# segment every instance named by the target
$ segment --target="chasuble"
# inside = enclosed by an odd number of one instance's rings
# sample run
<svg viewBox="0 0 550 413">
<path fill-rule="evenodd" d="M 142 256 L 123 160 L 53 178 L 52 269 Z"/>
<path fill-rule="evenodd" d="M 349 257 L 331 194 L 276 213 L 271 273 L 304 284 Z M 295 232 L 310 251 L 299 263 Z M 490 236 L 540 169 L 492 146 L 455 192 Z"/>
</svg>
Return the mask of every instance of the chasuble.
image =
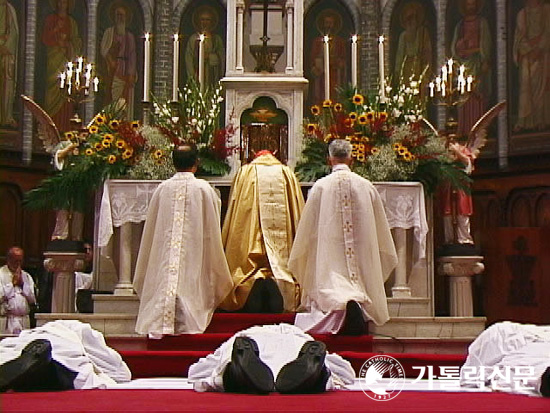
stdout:
<svg viewBox="0 0 550 413">
<path fill-rule="evenodd" d="M 348 301 L 356 301 L 361 307 L 365 316 L 379 325 L 384 324 L 389 318 L 384 283 L 397 263 L 397 256 L 381 198 L 373 184 L 369 181 L 350 171 L 349 167 L 343 164 L 335 165 L 331 174 L 317 181 L 311 189 L 301 218 L 289 261 L 289 268 L 296 277 L 302 288 L 302 308 L 307 311 L 318 310 L 323 312 L 344 311 Z"/>
<path fill-rule="evenodd" d="M 229 200 L 229 204 L 222 231 L 222 237 L 228 264 L 234 281 L 235 287 L 231 294 L 226 298 L 220 307 L 225 310 L 232 311 L 242 308 L 256 279 L 274 277 L 284 299 L 284 311 L 295 311 L 299 298 L 299 288 L 294 277 L 288 270 L 287 264 L 294 237 L 304 202 L 302 193 L 297 180 L 291 169 L 283 165 L 271 154 L 263 154 L 250 163 L 241 167 L 233 182 Z"/>
<path fill-rule="evenodd" d="M 143 334 L 166 334 L 203 333 L 210 322 L 213 312 L 224 297 L 230 292 L 233 285 L 223 250 L 220 231 L 220 220 L 221 202 L 216 192 L 206 181 L 195 178 L 191 172 L 179 172 L 169 179 L 160 184 L 152 196 L 146 220 L 137 261 L 133 285 L 140 299 L 140 304 L 136 327 L 137 332 Z"/>
</svg>

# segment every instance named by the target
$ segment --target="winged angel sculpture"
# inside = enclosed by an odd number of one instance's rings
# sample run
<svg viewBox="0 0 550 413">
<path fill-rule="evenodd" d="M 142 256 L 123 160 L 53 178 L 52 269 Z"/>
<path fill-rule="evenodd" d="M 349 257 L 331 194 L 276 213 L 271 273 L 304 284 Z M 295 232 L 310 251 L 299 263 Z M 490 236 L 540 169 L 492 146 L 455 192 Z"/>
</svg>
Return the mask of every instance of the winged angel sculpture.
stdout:
<svg viewBox="0 0 550 413">
<path fill-rule="evenodd" d="M 34 100 L 27 96 L 21 95 L 24 105 L 32 114 L 37 121 L 38 131 L 38 136 L 41 141 L 46 152 L 52 156 L 52 164 L 57 171 L 61 171 L 68 167 L 67 158 L 73 153 L 77 153 L 79 145 L 77 141 L 72 142 L 71 137 L 76 140 L 77 138 L 70 134 L 61 135 L 55 123 L 52 119 Z M 51 239 L 56 240 L 63 239 L 78 240 L 82 240 L 83 219 L 83 215 L 75 205 L 75 201 L 79 194 L 78 191 L 73 191 L 68 188 L 58 188 L 60 189 L 50 196 L 48 201 L 44 200 L 38 205 L 30 205 L 39 207 L 44 206 L 49 206 L 56 209 L 56 224 Z M 41 197 L 31 195 L 30 199 Z"/>
<path fill-rule="evenodd" d="M 464 191 L 452 188 L 450 184 L 443 184 L 439 194 L 441 201 L 443 220 L 444 218 L 444 244 L 452 244 L 473 245 L 474 243 L 470 229 L 470 217 L 473 212 L 473 207 L 471 195 Z M 464 170 L 467 174 L 471 174 L 474 169 L 474 163 L 487 141 L 487 129 L 491 123 L 501 111 L 505 109 L 507 103 L 503 101 L 498 103 L 486 112 L 474 125 L 470 131 L 465 144 L 460 143 L 455 140 L 455 136 L 445 132 L 445 136 L 448 140 L 448 148 L 452 156 L 464 165 Z M 433 126 L 426 121 L 428 125 L 436 134 L 440 135 Z"/>
</svg>

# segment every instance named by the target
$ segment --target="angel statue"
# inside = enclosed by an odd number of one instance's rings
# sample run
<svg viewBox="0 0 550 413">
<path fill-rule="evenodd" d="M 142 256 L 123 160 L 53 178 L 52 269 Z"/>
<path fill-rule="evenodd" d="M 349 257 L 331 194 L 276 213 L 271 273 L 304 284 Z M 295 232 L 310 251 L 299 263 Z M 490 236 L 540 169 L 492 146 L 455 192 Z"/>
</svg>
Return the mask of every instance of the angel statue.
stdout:
<svg viewBox="0 0 550 413">
<path fill-rule="evenodd" d="M 444 228 L 444 244 L 457 244 L 473 246 L 474 242 L 470 229 L 470 217 L 473 213 L 473 206 L 471 194 L 462 190 L 451 187 L 450 182 L 442 185 L 439 195 L 443 218 Z M 447 134 L 449 152 L 453 158 L 460 162 L 464 165 L 464 171 L 469 175 L 474 171 L 474 162 L 479 155 L 481 148 L 485 145 L 487 138 L 487 129 L 492 121 L 506 106 L 506 101 L 501 101 L 490 109 L 477 121 L 469 132 L 467 140 L 465 144 L 457 142 L 452 134 Z"/>
<path fill-rule="evenodd" d="M 50 116 L 33 100 L 29 96 L 21 95 L 24 105 L 33 115 L 37 121 L 38 129 L 38 135 L 46 152 L 52 155 L 52 163 L 56 171 L 61 171 L 69 166 L 67 160 L 70 154 L 78 154 L 79 143 L 70 139 L 73 134 L 69 133 L 61 135 L 56 125 Z M 77 191 L 66 190 L 69 188 L 60 188 L 57 192 L 58 196 L 52 196 L 50 201 L 56 210 L 56 222 L 54 230 L 51 236 L 51 240 L 67 240 L 78 241 L 82 240 L 83 224 L 84 220 L 83 213 L 76 209 L 72 197 L 76 197 Z"/>
</svg>

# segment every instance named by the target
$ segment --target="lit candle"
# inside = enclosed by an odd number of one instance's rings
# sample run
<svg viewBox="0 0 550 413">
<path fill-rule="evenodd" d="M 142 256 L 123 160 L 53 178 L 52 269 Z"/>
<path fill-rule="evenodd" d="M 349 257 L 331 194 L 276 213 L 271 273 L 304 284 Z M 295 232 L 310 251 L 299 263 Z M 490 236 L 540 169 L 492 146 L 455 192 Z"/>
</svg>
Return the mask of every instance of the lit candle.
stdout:
<svg viewBox="0 0 550 413">
<path fill-rule="evenodd" d="M 357 58 L 358 54 L 357 45 L 358 36 L 354 34 L 351 38 L 351 78 L 352 86 L 355 87 L 357 86 Z"/>
<path fill-rule="evenodd" d="M 85 73 L 85 88 L 89 88 L 90 84 L 91 76 L 91 66 L 89 69 L 88 67 Z"/>
<path fill-rule="evenodd" d="M 71 67 L 67 70 L 66 74 L 67 72 L 67 81 L 70 85 L 72 82 L 72 77 L 73 73 L 72 68 L 72 64 Z"/>
<path fill-rule="evenodd" d="M 430 97 L 433 97 L 434 95 L 434 82 L 430 82 L 429 85 L 430 93 Z"/>
<path fill-rule="evenodd" d="M 329 36 L 325 35 L 323 38 L 324 46 L 324 64 L 325 96 L 325 100 L 330 100 L 330 71 L 329 40 Z"/>
<path fill-rule="evenodd" d="M 384 40 L 384 36 L 380 35 L 382 36 L 379 36 L 379 65 L 380 87 L 380 94 L 382 99 L 385 99 L 385 83 L 384 62 L 384 45 L 383 47 Z"/>
<path fill-rule="evenodd" d="M 453 64 L 454 62 L 452 58 L 451 58 L 447 60 L 448 67 L 448 71 L 449 75 L 452 74 L 453 70 Z"/>
<path fill-rule="evenodd" d="M 435 80 L 436 80 L 436 89 L 439 93 L 441 90 L 441 77 L 439 76 L 437 76 Z"/>
<path fill-rule="evenodd" d="M 460 91 L 461 95 L 462 94 L 464 93 L 465 81 L 464 76 L 461 74 L 459 74 L 457 82 L 457 86 Z"/>
<path fill-rule="evenodd" d="M 442 80 L 443 82 L 447 82 L 447 68 L 444 64 L 442 67 Z"/>
<path fill-rule="evenodd" d="M 471 92 L 471 88 L 473 80 L 473 78 L 470 74 L 467 78 L 467 91 L 470 92 Z"/>
<path fill-rule="evenodd" d="M 150 33 L 146 32 L 144 36 L 144 76 L 143 83 L 144 81 L 143 88 L 143 102 L 149 102 L 150 86 L 150 48 L 151 44 Z"/>
<path fill-rule="evenodd" d="M 464 64 L 463 66 L 462 64 L 459 68 L 459 75 L 460 75 L 464 76 L 465 68 Z"/>
<path fill-rule="evenodd" d="M 81 72 L 77 67 L 75 75 L 75 87 L 77 87 L 77 89 L 80 85 L 80 78 Z"/>
<path fill-rule="evenodd" d="M 177 102 L 178 98 L 178 91 L 179 69 L 179 34 L 174 34 L 173 53 L 173 87 L 172 100 Z"/>
<path fill-rule="evenodd" d="M 80 72 L 82 71 L 83 67 L 83 58 L 81 55 L 79 58 L 78 56 L 77 63 L 78 61 L 78 66 L 77 71 Z"/>
<path fill-rule="evenodd" d="M 444 80 L 441 84 L 441 93 L 442 97 L 445 97 L 446 93 L 446 83 Z"/>
<path fill-rule="evenodd" d="M 201 33 L 199 36 L 199 53 L 198 68 L 198 72 L 199 84 L 202 89 L 204 82 L 204 45 L 205 35 Z"/>
<path fill-rule="evenodd" d="M 60 82 L 60 88 L 63 89 L 65 85 L 65 80 L 66 76 L 65 72 L 63 72 L 59 74 Z"/>
<path fill-rule="evenodd" d="M 94 88 L 94 92 L 98 92 L 98 90 L 99 80 L 97 76 L 95 78 L 94 76 L 93 82 Z"/>
</svg>

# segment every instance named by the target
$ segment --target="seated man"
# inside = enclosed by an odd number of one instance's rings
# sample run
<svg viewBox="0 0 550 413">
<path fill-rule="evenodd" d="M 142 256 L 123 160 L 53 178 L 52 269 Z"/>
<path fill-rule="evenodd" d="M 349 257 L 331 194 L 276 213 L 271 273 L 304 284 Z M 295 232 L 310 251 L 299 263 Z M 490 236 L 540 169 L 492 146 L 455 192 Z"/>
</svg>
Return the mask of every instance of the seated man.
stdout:
<svg viewBox="0 0 550 413">
<path fill-rule="evenodd" d="M 222 244 L 220 230 L 220 218 L 221 202 L 215 190 L 206 181 L 194 178 L 198 163 L 198 155 L 195 146 L 183 145 L 173 150 L 173 159 L 177 172 L 173 177 L 160 184 L 152 196 L 145 224 L 138 256 L 133 284 L 140 299 L 139 311 L 136 324 L 136 332 L 154 337 L 160 337 L 165 334 L 202 333 L 207 327 L 217 306 L 233 287 Z"/>
<path fill-rule="evenodd" d="M 217 391 L 266 394 L 273 391 L 290 394 L 294 393 L 320 393 L 326 390 L 343 389 L 354 382 L 355 373 L 350 363 L 336 354 L 327 354 L 325 344 L 314 339 L 295 326 L 284 324 L 275 325 L 257 326 L 239 332 L 225 342 L 213 353 L 190 366 L 188 377 L 193 384 L 196 391 Z"/>
<path fill-rule="evenodd" d="M 22 269 L 24 257 L 24 253 L 22 249 L 18 247 L 11 247 L 6 254 L 6 265 L 0 267 L 0 317 L 0 321 L 6 325 L 0 326 L 0 334 L 18 334 L 24 329 L 30 327 L 30 321 L 29 317 L 30 309 L 30 305 L 36 304 L 33 279 L 31 275 Z"/>
<path fill-rule="evenodd" d="M 224 301 L 220 307 L 224 310 L 231 311 L 242 309 L 246 312 L 261 312 L 277 313 L 295 310 L 299 299 L 299 286 L 287 267 L 288 258 L 304 202 L 302 193 L 294 173 L 273 156 L 269 151 L 260 151 L 253 162 L 241 167 L 234 180 L 229 199 L 229 204 L 222 231 L 223 242 L 228 263 L 235 286 L 234 290 Z"/>
<path fill-rule="evenodd" d="M 316 182 L 311 189 L 301 218 L 289 261 L 289 268 L 296 277 L 302 288 L 302 305 L 308 314 L 297 314 L 295 323 L 306 331 L 316 333 L 343 333 L 354 335 L 366 333 L 363 316 L 382 326 L 389 318 L 384 283 L 397 263 L 397 256 L 380 195 L 371 182 L 350 171 L 352 145 L 346 140 L 334 140 L 329 146 L 329 162 L 332 167 L 332 173 Z"/>
<path fill-rule="evenodd" d="M 86 324 L 75 320 L 57 320 L 36 328 L 22 331 L 18 337 L 9 337 L 0 341 L 0 393 L 8 390 L 23 391 L 46 391 L 78 389 L 105 388 L 116 383 L 131 381 L 131 372 L 118 353 L 106 345 L 103 335 Z"/>
<path fill-rule="evenodd" d="M 550 326 L 541 326 L 515 323 L 511 322 L 500 322 L 489 327 L 479 335 L 469 347 L 467 360 L 461 369 L 461 385 L 468 387 L 489 387 L 496 391 L 527 394 L 534 395 L 541 394 L 546 397 L 550 397 Z"/>
</svg>

